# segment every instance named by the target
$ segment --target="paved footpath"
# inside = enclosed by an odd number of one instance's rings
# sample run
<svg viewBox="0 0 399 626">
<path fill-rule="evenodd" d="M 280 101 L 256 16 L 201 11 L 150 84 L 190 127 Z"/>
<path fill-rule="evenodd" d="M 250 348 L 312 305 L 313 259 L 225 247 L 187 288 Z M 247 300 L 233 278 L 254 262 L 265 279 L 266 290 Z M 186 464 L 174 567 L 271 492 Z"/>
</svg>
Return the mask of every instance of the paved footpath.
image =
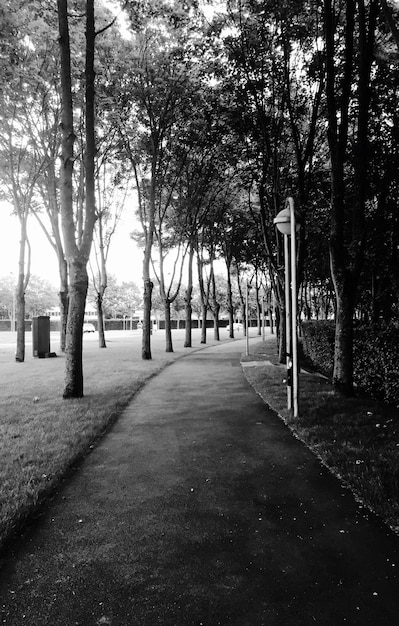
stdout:
<svg viewBox="0 0 399 626">
<path fill-rule="evenodd" d="M 181 626 L 266 626 L 353 625 L 394 626 L 399 624 L 399 539 L 357 504 L 349 493 L 287 429 L 246 382 L 238 360 L 245 343 L 237 341 L 195 352 L 173 363 L 143 388 L 113 428 L 63 487 L 11 555 L 2 561 L 0 580 L 0 612 L 2 624 L 38 626 L 46 625 Z"/>
</svg>

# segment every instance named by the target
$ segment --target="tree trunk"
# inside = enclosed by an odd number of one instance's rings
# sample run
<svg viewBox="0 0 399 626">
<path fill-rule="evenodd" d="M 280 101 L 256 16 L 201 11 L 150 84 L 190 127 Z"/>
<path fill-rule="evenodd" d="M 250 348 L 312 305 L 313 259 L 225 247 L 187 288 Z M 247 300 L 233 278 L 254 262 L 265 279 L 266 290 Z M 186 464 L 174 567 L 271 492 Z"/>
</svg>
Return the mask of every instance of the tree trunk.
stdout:
<svg viewBox="0 0 399 626">
<path fill-rule="evenodd" d="M 145 245 L 143 263 L 143 280 L 144 284 L 143 305 L 143 318 L 142 341 L 142 360 L 152 360 L 151 349 L 151 339 L 152 325 L 151 320 L 152 298 L 153 284 L 150 278 L 150 267 L 155 225 L 155 182 L 153 173 L 151 184 L 150 193 L 149 222 L 147 227 L 142 220 L 145 236 Z M 140 197 L 138 202 L 141 202 Z"/>
<path fill-rule="evenodd" d="M 273 334 L 274 334 L 274 323 L 273 314 L 274 312 L 272 307 L 271 305 L 269 309 L 268 307 L 269 320 L 270 328 L 270 333 Z"/>
<path fill-rule="evenodd" d="M 171 327 L 171 318 L 170 301 L 166 298 L 164 301 L 165 326 L 166 352 L 173 352 L 172 336 Z"/>
<path fill-rule="evenodd" d="M 345 293 L 342 289 L 337 289 L 337 304 L 336 319 L 335 338 L 333 384 L 347 395 L 353 395 L 353 304 L 351 295 Z"/>
<path fill-rule="evenodd" d="M 57 0 L 59 28 L 59 41 L 61 61 L 60 71 L 61 79 L 61 131 L 62 135 L 61 144 L 60 191 L 60 200 L 63 234 L 71 255 L 74 247 L 73 204 L 73 189 L 72 185 L 74 154 L 74 146 L 75 136 L 73 126 L 73 113 L 71 79 L 70 46 L 67 6 L 67 0 Z M 75 329 L 76 319 L 70 320 L 66 317 L 65 348 L 66 353 L 64 398 L 75 397 L 73 391 L 77 390 L 77 398 L 83 394 L 82 359 L 76 353 L 82 345 L 82 327 Z M 72 304 L 68 295 L 68 310 L 79 310 L 76 305 L 76 295 Z M 78 371 L 73 370 L 77 361 Z M 73 292 L 76 294 L 76 285 Z"/>
<path fill-rule="evenodd" d="M 241 285 L 240 274 L 239 265 L 236 261 L 237 286 L 238 286 L 239 297 L 241 304 L 242 317 L 243 329 L 243 333 L 245 337 L 246 335 L 246 327 L 245 298 L 242 291 Z"/>
<path fill-rule="evenodd" d="M 152 360 L 151 349 L 151 310 L 153 283 L 149 278 L 145 278 L 144 283 L 143 306 L 143 318 L 142 341 L 142 360 Z M 144 266 L 146 266 L 146 262 L 144 260 Z M 149 266 L 148 268 L 148 275 L 149 273 Z"/>
<path fill-rule="evenodd" d="M 66 349 L 66 332 L 68 309 L 68 276 L 67 263 L 65 259 L 63 254 L 61 259 L 60 255 L 58 258 L 59 262 L 60 284 L 59 300 L 60 306 L 60 348 L 63 353 Z"/>
<path fill-rule="evenodd" d="M 213 261 L 213 257 L 211 254 L 211 264 L 210 277 L 211 285 L 212 293 L 211 291 L 212 299 L 212 312 L 214 323 L 214 338 L 217 342 L 220 340 L 219 329 L 219 317 L 220 305 L 217 300 L 216 285 L 214 270 Z"/>
<path fill-rule="evenodd" d="M 353 74 L 353 30 L 355 7 L 353 0 L 348 0 L 346 7 L 346 35 L 344 51 L 345 59 L 345 69 L 341 83 L 342 85 L 339 102 L 341 107 L 339 122 L 337 115 L 338 98 L 336 93 L 335 24 L 334 9 L 330 0 L 324 0 L 325 37 L 326 43 L 326 87 L 328 122 L 327 134 L 331 160 L 331 202 L 332 212 L 330 234 L 330 253 L 331 273 L 336 292 L 337 302 L 340 298 L 340 313 L 336 317 L 336 329 L 334 359 L 334 371 L 333 378 L 342 389 L 352 394 L 352 373 L 348 367 L 351 361 L 349 355 L 352 351 L 351 336 L 352 338 L 353 311 L 349 311 L 349 301 L 345 299 L 351 270 L 347 266 L 349 262 L 346 253 L 348 244 L 345 240 L 345 222 L 346 218 L 344 165 L 346 160 L 348 135 L 348 114 Z"/>
<path fill-rule="evenodd" d="M 262 336 L 262 307 L 259 298 L 259 288 L 257 288 L 256 293 L 257 316 L 257 324 L 258 330 L 257 332 L 258 336 Z"/>
<path fill-rule="evenodd" d="M 21 230 L 20 235 L 19 265 L 17 286 L 16 289 L 16 317 L 17 339 L 15 360 L 18 362 L 24 362 L 25 358 L 25 287 L 26 283 L 25 276 L 25 250 L 27 243 L 27 216 L 21 216 L 20 219 Z"/>
<path fill-rule="evenodd" d="M 98 328 L 97 327 L 98 332 L 99 348 L 106 348 L 105 333 L 104 325 L 103 302 L 103 295 L 100 293 L 98 293 L 96 299 L 97 316 Z"/>
<path fill-rule="evenodd" d="M 191 301 L 192 285 L 189 291 L 189 288 L 187 288 L 185 298 L 186 303 L 185 306 L 185 336 L 184 347 L 192 347 L 192 308 Z"/>
<path fill-rule="evenodd" d="M 64 251 L 59 222 L 60 209 L 58 199 L 58 185 L 55 170 L 56 153 L 54 150 L 54 158 L 51 158 L 47 166 L 47 186 L 46 184 L 48 204 L 47 212 L 50 220 L 54 243 L 50 238 L 41 220 L 39 222 L 50 241 L 57 256 L 60 281 L 59 301 L 60 309 L 60 350 L 65 353 L 66 345 L 66 330 L 68 307 L 68 267 Z M 37 212 L 34 212 L 35 217 L 38 218 Z"/>
<path fill-rule="evenodd" d="M 88 286 L 88 277 L 86 267 L 86 260 L 81 261 L 74 259 L 69 264 L 70 283 L 68 316 L 66 338 L 66 358 L 64 398 L 79 398 L 83 397 L 83 368 L 82 347 L 83 327 L 86 298 Z"/>
<path fill-rule="evenodd" d="M 75 137 L 73 126 L 73 115 L 71 67 L 67 0 L 57 0 L 59 31 L 59 40 L 61 60 L 61 89 L 62 111 L 61 115 L 62 149 L 60 175 L 60 195 L 62 226 L 70 280 L 68 316 L 66 335 L 66 353 L 64 398 L 79 398 L 83 396 L 82 342 L 84 315 L 88 283 L 87 269 L 86 268 L 90 253 L 96 216 L 95 205 L 94 172 L 95 145 L 94 124 L 94 102 L 95 98 L 94 85 L 94 44 L 95 38 L 94 15 L 94 0 L 86 0 L 86 54 L 85 77 L 86 82 L 85 99 L 85 129 L 86 149 L 85 153 L 86 189 L 85 218 L 81 228 L 76 234 L 73 207 L 73 171 L 74 153 L 73 149 Z"/>
<path fill-rule="evenodd" d="M 353 321 L 355 298 L 363 256 L 365 236 L 365 210 L 368 176 L 368 132 L 371 64 L 372 64 L 378 4 L 376 0 L 367 3 L 368 17 L 365 1 L 347 0 L 345 18 L 345 42 L 341 42 L 341 49 L 336 42 L 336 9 L 331 0 L 324 0 L 326 76 L 326 96 L 328 119 L 327 131 L 331 162 L 332 200 L 332 213 L 330 239 L 330 263 L 336 298 L 336 326 L 333 379 L 335 384 L 347 394 L 353 394 Z M 354 194 L 349 203 L 346 197 L 348 145 L 354 146 Z M 354 121 L 355 133 L 348 132 L 350 115 L 358 115 Z M 342 54 L 342 75 L 337 72 L 337 55 Z M 358 40 L 354 41 L 355 24 L 357 26 Z"/>
<path fill-rule="evenodd" d="M 229 326 L 229 337 L 234 339 L 234 319 L 233 300 L 232 293 L 231 270 L 231 263 L 226 260 L 227 278 L 227 285 L 228 291 L 227 296 L 228 304 Z"/>
<path fill-rule="evenodd" d="M 24 362 L 25 356 L 25 305 L 24 282 L 24 276 L 19 275 L 16 292 L 16 317 L 17 339 L 15 360 L 18 362 Z"/>
<path fill-rule="evenodd" d="M 214 323 L 214 339 L 217 341 L 221 340 L 220 339 L 219 324 L 219 317 L 220 305 L 215 300 L 213 303 L 213 308 L 212 312 Z"/>
<path fill-rule="evenodd" d="M 206 344 L 207 330 L 207 323 L 206 325 L 207 319 L 207 308 L 206 304 L 202 304 L 202 311 L 201 318 L 202 316 L 201 335 L 201 339 L 200 343 L 202 344 Z"/>
<path fill-rule="evenodd" d="M 287 352 L 286 345 L 286 322 L 285 307 L 277 306 L 275 310 L 276 310 L 276 334 L 277 344 L 279 359 L 279 363 L 286 364 L 286 356 Z"/>
<path fill-rule="evenodd" d="M 191 243 L 189 252 L 188 271 L 188 281 L 187 288 L 185 292 L 185 338 L 184 347 L 192 347 L 192 302 L 193 280 L 193 267 L 194 247 Z"/>
<path fill-rule="evenodd" d="M 66 352 L 66 333 L 68 310 L 68 304 L 69 300 L 68 295 L 68 291 L 60 291 L 58 295 L 59 295 L 60 310 L 60 348 L 62 352 Z"/>
</svg>

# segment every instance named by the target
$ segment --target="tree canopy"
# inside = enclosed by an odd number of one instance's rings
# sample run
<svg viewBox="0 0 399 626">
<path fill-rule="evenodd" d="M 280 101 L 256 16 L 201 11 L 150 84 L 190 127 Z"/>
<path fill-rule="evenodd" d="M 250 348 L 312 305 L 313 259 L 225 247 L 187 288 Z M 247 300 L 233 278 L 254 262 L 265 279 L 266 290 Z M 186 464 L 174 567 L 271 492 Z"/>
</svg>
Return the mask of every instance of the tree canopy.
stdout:
<svg viewBox="0 0 399 626">
<path fill-rule="evenodd" d="M 110 11 L 106 2 L 58 0 L 57 11 L 51 2 L 28 4 L 20 0 L 0 7 L 3 29 L 0 44 L 1 108 L 0 169 L 1 197 L 11 200 L 22 227 L 17 302 L 24 320 L 24 296 L 29 280 L 29 219 L 32 214 L 46 227 L 60 266 L 60 294 L 64 295 L 67 353 L 73 355 L 65 395 L 83 394 L 80 338 L 88 280 L 87 271 L 94 235 L 98 263 L 93 273 L 98 298 L 106 300 L 106 236 L 118 214 L 116 191 L 133 187 L 144 257 L 142 270 L 144 302 L 142 358 L 151 358 L 151 311 L 154 280 L 158 282 L 166 321 L 174 300 L 182 307 L 180 284 L 185 283 L 186 345 L 191 345 L 190 326 L 194 282 L 199 282 L 203 311 L 217 317 L 221 299 L 213 267 L 216 258 L 225 259 L 227 275 L 225 305 L 232 312 L 234 282 L 240 293 L 242 278 L 256 281 L 258 291 L 273 292 L 280 319 L 285 319 L 283 244 L 272 223 L 283 206 L 287 196 L 293 196 L 301 223 L 298 259 L 301 313 L 305 317 L 336 316 L 335 383 L 351 391 L 353 319 L 360 318 L 375 324 L 398 318 L 398 166 L 399 20 L 397 3 L 386 0 L 228 0 L 215 3 L 171 0 L 121 1 Z M 163 264 L 169 255 L 176 255 L 175 270 L 169 281 Z M 188 261 L 188 276 L 183 279 L 183 257 Z M 170 335 L 165 349 L 173 350 Z"/>
</svg>

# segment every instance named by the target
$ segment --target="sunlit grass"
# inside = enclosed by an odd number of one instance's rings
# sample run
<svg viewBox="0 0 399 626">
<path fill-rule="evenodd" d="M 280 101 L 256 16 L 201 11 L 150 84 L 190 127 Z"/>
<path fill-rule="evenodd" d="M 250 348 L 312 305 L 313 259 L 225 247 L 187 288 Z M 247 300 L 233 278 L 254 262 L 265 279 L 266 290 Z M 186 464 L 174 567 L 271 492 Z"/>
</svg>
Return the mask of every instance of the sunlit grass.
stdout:
<svg viewBox="0 0 399 626">
<path fill-rule="evenodd" d="M 352 398 L 344 397 L 333 388 L 329 381 L 316 375 L 300 373 L 300 417 L 294 421 L 287 409 L 287 401 L 284 366 L 279 366 L 273 337 L 251 347 L 251 355 L 244 360 L 262 361 L 267 360 L 275 364 L 271 366 L 264 365 L 245 368 L 248 380 L 273 409 L 277 411 L 294 433 L 312 449 L 329 468 L 345 482 L 362 502 L 377 513 L 399 533 L 399 408 L 386 406 L 362 394 L 357 394 Z"/>
</svg>

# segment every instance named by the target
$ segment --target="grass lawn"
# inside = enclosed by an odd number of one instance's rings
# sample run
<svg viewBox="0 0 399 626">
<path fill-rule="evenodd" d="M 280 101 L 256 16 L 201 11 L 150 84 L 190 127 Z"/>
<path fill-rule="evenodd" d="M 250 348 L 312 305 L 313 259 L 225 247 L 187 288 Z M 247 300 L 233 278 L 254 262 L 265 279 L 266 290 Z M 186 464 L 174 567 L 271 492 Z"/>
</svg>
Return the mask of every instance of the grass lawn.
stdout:
<svg viewBox="0 0 399 626">
<path fill-rule="evenodd" d="M 328 380 L 317 375 L 301 372 L 299 379 L 299 418 L 294 420 L 288 412 L 286 386 L 283 382 L 285 378 L 285 367 L 278 364 L 275 339 L 268 335 L 263 343 L 260 339 L 250 346 L 250 355 L 243 358 L 244 369 L 248 380 L 265 401 L 279 414 L 295 435 L 305 443 L 353 492 L 363 503 L 383 519 L 395 532 L 399 532 L 399 408 L 385 405 L 359 393 L 352 398 L 347 398 L 338 393 Z"/>
<path fill-rule="evenodd" d="M 4 332 L 0 340 L 0 438 L 1 452 L 0 475 L 0 547 L 38 507 L 44 498 L 50 494 L 70 468 L 77 464 L 103 432 L 111 425 L 145 381 L 165 367 L 168 363 L 200 346 L 198 330 L 193 332 L 193 349 L 183 348 L 184 331 L 173 332 L 174 353 L 166 353 L 163 331 L 154 334 L 152 338 L 152 361 L 141 360 L 141 334 L 137 331 L 107 332 L 107 349 L 98 349 L 97 335 L 84 335 L 84 399 L 63 400 L 65 355 L 59 352 L 58 345 L 51 343 L 51 350 L 57 353 L 57 358 L 33 359 L 31 345 L 27 344 L 25 363 L 18 363 L 14 361 L 15 345 L 14 336 L 7 343 Z M 208 331 L 208 346 L 213 344 L 213 330 Z M 221 339 L 228 339 L 227 330 L 221 330 Z"/>
</svg>

